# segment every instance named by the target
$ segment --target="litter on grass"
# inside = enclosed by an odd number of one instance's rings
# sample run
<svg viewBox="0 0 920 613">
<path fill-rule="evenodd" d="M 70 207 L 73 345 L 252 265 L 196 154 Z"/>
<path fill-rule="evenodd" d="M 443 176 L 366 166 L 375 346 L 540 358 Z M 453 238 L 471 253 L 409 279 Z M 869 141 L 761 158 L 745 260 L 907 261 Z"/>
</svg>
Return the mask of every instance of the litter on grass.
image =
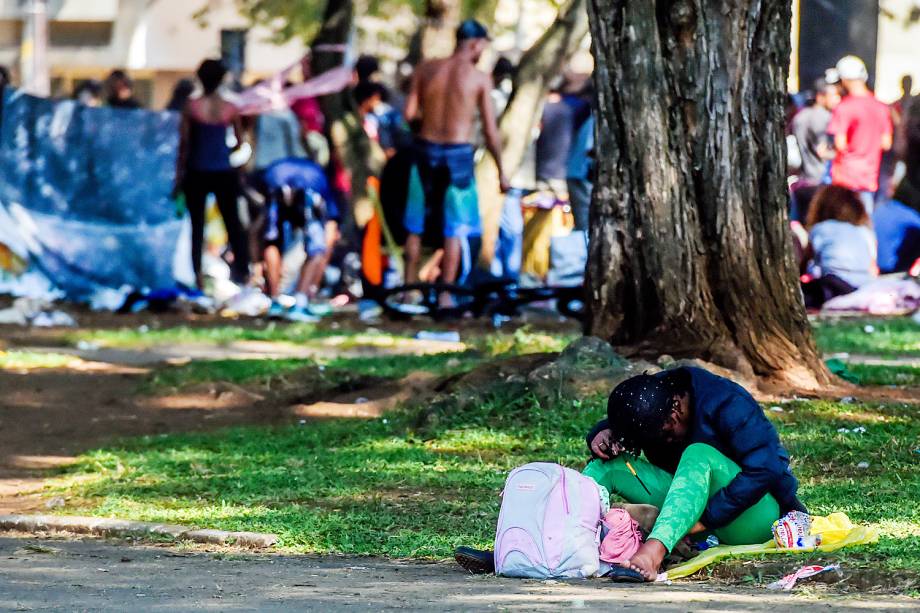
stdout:
<svg viewBox="0 0 920 613">
<path fill-rule="evenodd" d="M 840 564 L 833 564 L 828 566 L 812 565 L 807 565 L 800 568 L 794 573 L 787 575 L 781 579 L 769 584 L 767 588 L 773 590 L 779 590 L 790 591 L 796 584 L 799 580 L 815 576 L 826 572 L 833 571 L 840 572 Z"/>
<path fill-rule="evenodd" d="M 845 513 L 833 513 L 827 516 L 811 516 L 810 535 L 820 535 L 821 543 L 816 548 L 792 549 L 781 548 L 772 540 L 762 544 L 746 545 L 721 545 L 707 549 L 687 562 L 669 569 L 666 574 L 668 579 L 677 579 L 689 576 L 709 565 L 730 557 L 746 557 L 765 554 L 783 554 L 816 551 L 827 553 L 849 546 L 878 543 L 879 535 L 877 528 L 868 526 L 854 525 Z"/>
<path fill-rule="evenodd" d="M 419 331 L 415 337 L 418 340 L 441 342 L 460 342 L 460 334 L 456 331 Z"/>
<path fill-rule="evenodd" d="M 867 432 L 866 428 L 862 426 L 859 426 L 852 429 L 846 428 L 844 427 L 838 428 L 837 432 L 839 433 L 848 434 L 852 433 L 853 434 L 863 434 Z"/>
</svg>

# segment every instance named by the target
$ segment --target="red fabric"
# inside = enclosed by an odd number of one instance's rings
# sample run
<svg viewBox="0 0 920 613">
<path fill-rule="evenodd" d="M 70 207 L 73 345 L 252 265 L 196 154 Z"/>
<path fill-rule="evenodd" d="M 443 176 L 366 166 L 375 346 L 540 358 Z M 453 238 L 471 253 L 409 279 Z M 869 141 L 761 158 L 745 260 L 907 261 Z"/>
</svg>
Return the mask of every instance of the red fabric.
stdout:
<svg viewBox="0 0 920 613">
<path fill-rule="evenodd" d="M 317 98 L 300 98 L 291 104 L 291 109 L 299 119 L 305 131 L 309 131 L 322 132 L 325 124 L 324 117 Z"/>
<path fill-rule="evenodd" d="M 871 95 L 857 96 L 850 95 L 844 98 L 834 111 L 827 132 L 834 136 L 839 134 L 847 136 L 847 145 L 844 151 L 838 151 L 831 167 L 831 178 L 833 183 L 857 191 L 877 191 L 882 152 L 881 143 L 883 136 L 892 134 L 892 124 L 888 107 Z"/>
</svg>

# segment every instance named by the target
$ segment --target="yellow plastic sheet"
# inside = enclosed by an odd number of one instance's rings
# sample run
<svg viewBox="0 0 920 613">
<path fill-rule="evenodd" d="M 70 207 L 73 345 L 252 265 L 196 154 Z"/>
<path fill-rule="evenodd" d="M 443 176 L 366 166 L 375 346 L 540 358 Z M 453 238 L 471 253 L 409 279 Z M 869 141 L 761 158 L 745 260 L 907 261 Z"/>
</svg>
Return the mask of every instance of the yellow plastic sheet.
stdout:
<svg viewBox="0 0 920 613">
<path fill-rule="evenodd" d="M 845 513 L 833 513 L 827 516 L 812 516 L 811 535 L 821 535 L 821 545 L 813 549 L 793 549 L 779 548 L 774 541 L 751 545 L 721 545 L 706 550 L 687 562 L 667 570 L 667 579 L 677 579 L 686 577 L 715 562 L 731 557 L 740 557 L 764 554 L 777 554 L 800 553 L 813 551 L 830 552 L 847 546 L 877 543 L 879 536 L 877 529 L 853 524 Z"/>
</svg>

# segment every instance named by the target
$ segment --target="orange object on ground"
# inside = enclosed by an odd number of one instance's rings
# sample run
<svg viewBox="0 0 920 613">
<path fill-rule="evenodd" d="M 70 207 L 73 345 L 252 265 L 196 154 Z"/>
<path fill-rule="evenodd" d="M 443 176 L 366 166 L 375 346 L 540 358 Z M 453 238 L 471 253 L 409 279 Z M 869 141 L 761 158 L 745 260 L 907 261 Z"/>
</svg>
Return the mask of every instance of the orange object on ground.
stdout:
<svg viewBox="0 0 920 613">
<path fill-rule="evenodd" d="M 379 216 L 376 211 L 365 227 L 361 255 L 363 275 L 368 282 L 374 285 L 381 285 L 383 281 L 383 263 L 382 234 Z"/>
<path fill-rule="evenodd" d="M 382 239 L 382 223 L 379 207 L 375 205 L 373 214 L 364 229 L 364 236 L 362 242 L 362 250 L 361 257 L 363 274 L 368 283 L 378 286 L 383 284 L 384 257 Z M 370 196 L 376 203 L 379 198 L 380 183 L 378 179 L 372 176 L 367 179 L 367 189 Z"/>
</svg>

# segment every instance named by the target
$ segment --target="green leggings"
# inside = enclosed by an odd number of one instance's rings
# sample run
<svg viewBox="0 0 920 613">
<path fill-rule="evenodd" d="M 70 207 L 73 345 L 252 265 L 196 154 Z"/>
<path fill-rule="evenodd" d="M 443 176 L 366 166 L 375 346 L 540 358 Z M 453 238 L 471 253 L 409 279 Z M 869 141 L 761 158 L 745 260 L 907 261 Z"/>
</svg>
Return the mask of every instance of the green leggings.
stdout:
<svg viewBox="0 0 920 613">
<path fill-rule="evenodd" d="M 674 476 L 642 459 L 624 454 L 608 461 L 594 459 L 582 472 L 630 503 L 656 505 L 661 511 L 649 537 L 658 540 L 670 551 L 682 539 L 701 517 L 711 496 L 727 485 L 741 470 L 738 465 L 710 445 L 695 442 L 684 450 Z M 772 538 L 771 525 L 780 515 L 779 505 L 771 494 L 766 494 L 763 498 L 740 514 L 735 520 L 723 527 L 712 530 L 722 543 L 733 545 L 762 543 Z M 628 460 L 652 495 L 647 493 L 626 466 Z"/>
</svg>

